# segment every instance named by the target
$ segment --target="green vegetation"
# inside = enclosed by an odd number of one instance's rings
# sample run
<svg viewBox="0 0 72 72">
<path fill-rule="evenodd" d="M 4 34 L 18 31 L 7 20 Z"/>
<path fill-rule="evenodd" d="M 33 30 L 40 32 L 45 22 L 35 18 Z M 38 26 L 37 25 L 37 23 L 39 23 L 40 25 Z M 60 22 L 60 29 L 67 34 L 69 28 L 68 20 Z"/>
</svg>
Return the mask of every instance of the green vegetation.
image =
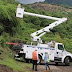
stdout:
<svg viewBox="0 0 72 72">
<path fill-rule="evenodd" d="M 72 67 L 72 62 L 70 64 Z"/>
<path fill-rule="evenodd" d="M 47 26 L 54 21 L 51 20 L 43 19 L 42 18 L 34 17 L 26 15 L 25 14 L 23 19 L 17 18 L 16 19 L 15 14 L 16 8 L 19 2 L 15 2 L 14 0 L 9 1 L 11 0 L 4 0 L 6 2 L 2 2 L 4 1 L 2 0 L 0 0 L 0 11 L 1 9 L 0 14 L 0 42 L 2 47 L 9 46 L 5 44 L 7 43 L 5 42 L 21 42 L 26 43 L 26 42 L 30 43 L 32 41 L 30 37 L 30 34 L 42 28 Z M 59 11 L 55 12 L 57 11 L 49 11 L 39 10 L 35 10 L 27 5 L 24 5 L 23 3 L 23 5 L 25 9 L 25 11 L 36 13 L 41 14 L 52 16 L 61 18 L 63 17 L 67 17 L 68 19 L 68 21 L 62 24 L 61 24 L 54 28 L 52 32 L 45 34 L 42 38 L 43 41 L 46 42 L 44 41 L 49 41 L 54 40 L 58 42 L 62 42 L 64 43 L 67 50 L 71 49 L 72 35 L 72 19 L 71 21 L 72 17 L 72 13 L 71 12 Z M 60 41 L 59 39 L 60 37 Z M 71 53 L 71 50 L 70 51 Z"/>
<path fill-rule="evenodd" d="M 10 48 L 10 46 L 5 44 L 7 43 L 5 42 L 19 42 L 26 43 L 26 42 L 30 43 L 32 41 L 30 37 L 30 34 L 44 27 L 49 25 L 49 24 L 53 22 L 52 20 L 43 19 L 35 17 L 31 17 L 31 16 L 24 15 L 24 18 L 23 19 L 17 18 L 16 19 L 15 14 L 16 8 L 19 2 L 15 2 L 14 0 L 0 0 L 0 52 L 2 53 L 2 57 L 4 58 L 1 62 L 0 60 L 0 64 L 3 64 L 8 66 L 9 67 L 14 69 L 15 70 L 20 70 L 22 71 L 25 66 L 29 66 L 29 64 L 25 64 L 24 62 L 24 64 L 16 61 L 11 58 L 12 57 L 11 54 L 10 54 L 6 54 L 10 52 L 11 53 L 11 51 L 10 51 L 6 53 L 3 51 L 7 51 L 8 50 L 4 50 Z M 46 34 L 42 37 L 43 42 L 48 41 L 55 40 L 55 41 L 64 43 L 65 45 L 66 50 L 72 53 L 72 14 L 71 12 L 57 11 L 58 12 L 54 11 L 52 13 L 52 11 L 36 10 L 35 10 L 27 5 L 23 5 L 25 9 L 25 11 L 36 13 L 41 14 L 52 16 L 57 17 L 63 18 L 61 17 L 67 17 L 68 19 L 68 21 L 62 24 L 61 24 L 53 29 L 53 31 Z M 13 66 L 14 64 L 14 68 Z M 31 67 L 31 64 L 30 65 Z"/>
<path fill-rule="evenodd" d="M 20 71 L 31 72 L 26 68 L 30 68 L 31 70 L 32 64 L 28 64 L 23 62 L 17 61 L 14 59 L 12 54 L 9 48 L 3 48 L 5 49 L 2 48 L 0 48 L 0 51 L 2 49 L 2 56 L 1 54 L 0 56 L 0 60 L 1 58 L 0 63 L 0 64 L 5 65 L 8 67 L 13 69 L 13 71 Z"/>
</svg>

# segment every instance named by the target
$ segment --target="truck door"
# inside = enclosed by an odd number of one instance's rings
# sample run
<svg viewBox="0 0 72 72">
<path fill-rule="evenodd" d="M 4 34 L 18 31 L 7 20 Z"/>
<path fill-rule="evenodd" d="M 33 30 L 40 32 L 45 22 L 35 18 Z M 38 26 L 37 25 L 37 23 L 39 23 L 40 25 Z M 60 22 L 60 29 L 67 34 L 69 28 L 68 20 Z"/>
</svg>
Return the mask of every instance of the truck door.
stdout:
<svg viewBox="0 0 72 72">
<path fill-rule="evenodd" d="M 26 58 L 28 59 L 32 59 L 32 46 L 26 46 L 25 48 Z"/>
<path fill-rule="evenodd" d="M 54 61 L 54 53 L 55 49 L 53 48 L 52 47 L 49 51 L 49 57 L 51 61 Z"/>
<path fill-rule="evenodd" d="M 61 61 L 62 58 L 64 54 L 64 45 L 62 44 L 58 44 L 57 47 L 55 54 L 55 60 Z"/>
</svg>

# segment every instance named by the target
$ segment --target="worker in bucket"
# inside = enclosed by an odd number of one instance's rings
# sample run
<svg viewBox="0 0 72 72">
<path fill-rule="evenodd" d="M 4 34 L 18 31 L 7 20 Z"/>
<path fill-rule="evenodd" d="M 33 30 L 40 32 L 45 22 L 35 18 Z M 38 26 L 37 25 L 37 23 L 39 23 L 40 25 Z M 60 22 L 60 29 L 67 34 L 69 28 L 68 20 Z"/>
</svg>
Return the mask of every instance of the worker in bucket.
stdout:
<svg viewBox="0 0 72 72">
<path fill-rule="evenodd" d="M 23 3 L 22 1 L 20 4 L 19 3 L 17 7 L 21 8 Z"/>
<path fill-rule="evenodd" d="M 38 55 L 37 50 L 36 48 L 34 52 L 33 50 L 32 56 L 33 64 L 33 71 L 34 69 L 34 65 L 35 67 L 35 71 L 37 71 L 37 65 Z"/>
<path fill-rule="evenodd" d="M 48 63 L 50 60 L 49 61 L 49 56 L 47 52 L 45 52 L 44 63 L 45 61 L 45 68 L 46 68 L 45 72 L 47 72 L 47 66 L 49 68 L 49 72 L 51 72 L 50 67 Z"/>
</svg>

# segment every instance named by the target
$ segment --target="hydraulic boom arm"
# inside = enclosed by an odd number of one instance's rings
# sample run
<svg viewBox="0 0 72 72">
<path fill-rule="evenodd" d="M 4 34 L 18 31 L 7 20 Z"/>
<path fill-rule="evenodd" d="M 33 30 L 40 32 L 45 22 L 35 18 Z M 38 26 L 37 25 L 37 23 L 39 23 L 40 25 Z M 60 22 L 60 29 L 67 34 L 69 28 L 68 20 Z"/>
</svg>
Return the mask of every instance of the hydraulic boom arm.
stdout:
<svg viewBox="0 0 72 72">
<path fill-rule="evenodd" d="M 36 16 L 42 18 L 51 19 L 56 21 L 52 23 L 48 26 L 35 32 L 31 34 L 31 38 L 32 40 L 37 42 L 37 41 L 41 43 L 42 43 L 42 41 L 40 37 L 44 35 L 45 34 L 47 33 L 45 32 L 51 32 L 49 31 L 58 25 L 68 20 L 66 19 L 68 18 L 58 18 L 44 15 L 36 14 L 34 13 L 24 12 L 24 8 L 18 7 L 16 13 L 16 17 L 23 18 L 23 14 L 32 16 Z M 36 35 L 41 34 L 38 36 Z"/>
</svg>

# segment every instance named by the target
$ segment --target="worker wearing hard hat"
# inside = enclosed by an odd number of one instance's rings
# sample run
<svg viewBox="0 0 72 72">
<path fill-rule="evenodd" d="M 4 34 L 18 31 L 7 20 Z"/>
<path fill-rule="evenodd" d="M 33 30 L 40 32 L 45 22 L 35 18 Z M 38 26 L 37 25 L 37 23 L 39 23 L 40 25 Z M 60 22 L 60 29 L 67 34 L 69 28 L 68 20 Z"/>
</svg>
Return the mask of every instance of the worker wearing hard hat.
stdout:
<svg viewBox="0 0 72 72">
<path fill-rule="evenodd" d="M 33 71 L 34 69 L 34 64 L 35 66 L 35 71 L 37 71 L 37 65 L 38 55 L 37 50 L 36 48 L 34 52 L 33 50 L 32 56 L 33 64 Z"/>
<path fill-rule="evenodd" d="M 49 60 L 49 57 L 48 52 L 45 52 L 45 55 L 44 60 L 46 69 L 45 72 L 47 72 L 47 66 L 49 69 L 50 72 L 50 68 L 48 64 Z"/>
<path fill-rule="evenodd" d="M 21 8 L 23 3 L 21 1 L 20 5 L 19 3 L 17 7 L 20 7 Z"/>
</svg>

